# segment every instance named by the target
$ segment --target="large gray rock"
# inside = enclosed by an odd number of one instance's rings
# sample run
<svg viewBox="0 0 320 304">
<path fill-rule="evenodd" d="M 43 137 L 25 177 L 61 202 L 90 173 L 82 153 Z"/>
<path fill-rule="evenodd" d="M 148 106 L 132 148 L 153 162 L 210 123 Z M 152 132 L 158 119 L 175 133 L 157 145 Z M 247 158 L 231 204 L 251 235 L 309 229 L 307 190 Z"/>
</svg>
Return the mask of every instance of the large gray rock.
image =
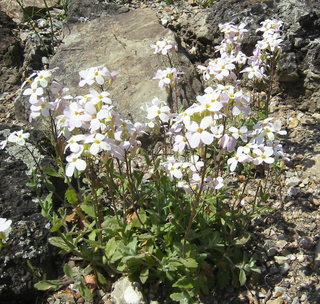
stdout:
<svg viewBox="0 0 320 304">
<path fill-rule="evenodd" d="M 140 109 L 141 105 L 151 101 L 155 96 L 165 101 L 167 97 L 166 91 L 158 87 L 158 80 L 152 80 L 157 70 L 167 68 L 163 63 L 163 55 L 154 55 L 149 45 L 163 38 L 174 38 L 173 32 L 161 26 L 154 12 L 148 9 L 129 11 L 122 10 L 118 11 L 114 5 L 104 7 L 98 18 L 96 9 L 88 9 L 87 14 L 82 16 L 80 11 L 71 6 L 74 16 L 68 16 L 69 22 L 65 30 L 66 36 L 60 49 L 52 59 L 49 68 L 59 67 L 55 77 L 63 86 L 68 87 L 73 95 L 89 93 L 88 88 L 78 89 L 79 78 L 78 71 L 91 67 L 105 64 L 110 71 L 115 70 L 119 72 L 117 80 L 110 90 L 112 99 L 121 114 L 135 121 L 141 121 L 144 115 Z M 176 69 L 185 72 L 180 77 L 186 93 L 184 102 L 187 103 L 201 93 L 201 85 L 198 74 L 189 60 L 183 52 L 178 52 Z"/>
<path fill-rule="evenodd" d="M 16 25 L 4 12 L 0 11 L 0 93 L 10 90 L 17 89 L 20 83 L 19 69 L 21 61 L 21 50 L 19 42 L 14 35 L 13 32 L 17 27 Z"/>
</svg>

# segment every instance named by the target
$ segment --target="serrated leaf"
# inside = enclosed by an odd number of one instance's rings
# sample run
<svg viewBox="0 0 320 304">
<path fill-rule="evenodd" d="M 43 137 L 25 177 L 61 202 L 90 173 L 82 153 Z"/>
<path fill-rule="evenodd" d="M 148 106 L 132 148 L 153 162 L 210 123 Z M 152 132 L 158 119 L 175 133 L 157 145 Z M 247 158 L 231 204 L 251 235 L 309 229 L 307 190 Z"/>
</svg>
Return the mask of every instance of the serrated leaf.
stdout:
<svg viewBox="0 0 320 304">
<path fill-rule="evenodd" d="M 70 251 L 70 248 L 66 244 L 61 237 L 50 237 L 49 239 L 49 243 L 66 251 Z"/>
<path fill-rule="evenodd" d="M 62 177 L 60 172 L 58 172 L 53 169 L 49 167 L 44 167 L 42 168 L 45 173 L 50 176 L 57 177 Z"/>
<path fill-rule="evenodd" d="M 48 281 L 41 281 L 35 284 L 34 283 L 34 287 L 38 289 L 39 290 L 56 290 L 60 288 L 61 288 L 60 281 L 56 280 L 52 280 Z M 54 284 L 50 284 L 50 282 L 52 283 Z"/>
<path fill-rule="evenodd" d="M 63 222 L 62 219 L 59 219 L 55 221 L 55 225 L 50 229 L 50 232 L 54 232 L 60 229 L 61 226 L 63 226 Z"/>
<path fill-rule="evenodd" d="M 44 217 L 47 217 L 49 214 L 53 206 L 52 197 L 52 193 L 50 193 L 45 199 L 42 204 L 42 208 L 41 213 Z"/>
<path fill-rule="evenodd" d="M 112 259 L 111 258 L 115 251 L 117 247 L 116 245 L 116 241 L 114 237 L 110 239 L 109 240 L 107 244 L 105 249 L 105 253 L 108 258 L 108 259 Z"/>
<path fill-rule="evenodd" d="M 149 276 L 149 268 L 144 268 L 140 273 L 140 277 L 139 277 L 142 284 L 144 284 L 147 280 Z"/>
<path fill-rule="evenodd" d="M 75 191 L 73 188 L 69 187 L 66 192 L 65 195 L 68 201 L 71 205 L 74 205 L 78 201 L 76 192 Z"/>
<path fill-rule="evenodd" d="M 242 269 L 240 269 L 239 278 L 240 285 L 243 286 L 246 282 L 246 274 L 244 270 Z"/>
<path fill-rule="evenodd" d="M 88 205 L 86 205 L 82 204 L 81 206 L 81 210 L 85 212 L 88 215 L 93 218 L 97 217 L 95 215 L 95 213 L 94 208 Z"/>
<path fill-rule="evenodd" d="M 195 259 L 191 258 L 187 258 L 189 259 L 181 259 L 181 261 L 186 267 L 191 268 L 197 268 L 198 264 Z"/>
<path fill-rule="evenodd" d="M 73 271 L 71 267 L 70 268 L 69 264 L 66 263 L 64 266 L 64 272 L 67 277 L 71 279 L 73 278 Z"/>
<path fill-rule="evenodd" d="M 101 196 L 102 192 L 103 194 L 104 188 L 100 188 L 96 190 L 96 194 L 98 197 Z"/>
<path fill-rule="evenodd" d="M 192 278 L 184 276 L 184 277 L 181 278 L 172 285 L 174 287 L 178 287 L 186 289 L 187 289 L 191 288 L 190 289 L 194 287 L 194 280 Z"/>
<path fill-rule="evenodd" d="M 184 299 L 185 299 L 185 295 L 182 293 L 174 293 L 170 295 L 170 298 L 175 301 L 180 301 Z"/>
</svg>

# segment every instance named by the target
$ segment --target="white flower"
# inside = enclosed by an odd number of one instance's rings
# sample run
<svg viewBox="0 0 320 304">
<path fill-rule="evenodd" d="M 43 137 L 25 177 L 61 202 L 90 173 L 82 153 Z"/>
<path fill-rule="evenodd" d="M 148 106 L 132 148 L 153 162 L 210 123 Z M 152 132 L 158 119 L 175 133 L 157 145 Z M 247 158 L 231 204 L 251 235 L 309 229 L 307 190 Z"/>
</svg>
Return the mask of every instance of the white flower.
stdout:
<svg viewBox="0 0 320 304">
<path fill-rule="evenodd" d="M 76 169 L 79 171 L 83 171 L 85 170 L 87 165 L 85 161 L 79 158 L 83 151 L 83 147 L 81 147 L 80 151 L 77 153 L 73 153 L 66 157 L 66 159 L 68 163 L 66 167 L 66 174 L 69 178 L 70 177 L 74 174 L 74 170 Z"/>
<path fill-rule="evenodd" d="M 265 146 L 264 148 L 263 146 L 263 150 L 258 148 L 253 150 L 253 153 L 257 155 L 257 157 L 253 160 L 253 164 L 258 165 L 264 162 L 268 164 L 270 164 L 274 162 L 274 158 L 271 157 L 271 154 L 272 156 L 274 152 L 272 147 Z"/>
<path fill-rule="evenodd" d="M 10 142 L 21 146 L 25 145 L 26 139 L 28 139 L 30 135 L 30 133 L 23 133 L 23 130 L 19 130 L 21 131 L 15 131 L 9 135 L 8 140 Z"/>
<path fill-rule="evenodd" d="M 248 156 L 247 155 L 243 153 L 244 148 L 241 145 L 239 148 L 238 146 L 237 152 L 235 156 L 229 159 L 228 159 L 227 163 L 230 167 L 230 171 L 232 171 L 232 172 L 236 169 L 238 162 L 245 162 L 248 158 Z"/>
<path fill-rule="evenodd" d="M 174 180 L 173 179 L 173 177 L 175 177 L 179 179 L 182 177 L 182 173 L 180 169 L 181 165 L 181 163 L 167 163 L 166 168 L 168 170 L 170 181 Z"/>
<path fill-rule="evenodd" d="M 8 238 L 9 234 L 11 231 L 11 227 L 12 221 L 4 218 L 0 218 L 0 241 L 2 238 L 5 242 Z"/>
<path fill-rule="evenodd" d="M 23 95 L 30 95 L 29 100 L 30 103 L 33 104 L 37 103 L 38 97 L 43 95 L 43 88 L 38 86 L 36 82 L 34 82 L 31 84 L 31 88 L 27 88 L 23 93 Z"/>
</svg>

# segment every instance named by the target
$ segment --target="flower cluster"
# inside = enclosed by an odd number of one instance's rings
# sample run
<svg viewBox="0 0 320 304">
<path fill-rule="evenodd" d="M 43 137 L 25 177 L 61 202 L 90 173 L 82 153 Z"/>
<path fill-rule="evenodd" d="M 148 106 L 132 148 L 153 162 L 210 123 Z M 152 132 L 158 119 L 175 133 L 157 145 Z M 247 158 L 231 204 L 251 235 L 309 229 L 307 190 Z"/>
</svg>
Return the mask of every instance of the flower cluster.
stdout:
<svg viewBox="0 0 320 304">
<path fill-rule="evenodd" d="M 6 139 L 0 142 L 0 148 L 3 149 L 5 148 L 8 142 L 12 144 L 15 144 L 20 146 L 24 146 L 26 142 L 26 140 L 30 137 L 30 133 L 23 133 L 23 130 L 19 130 L 21 131 L 15 131 L 10 134 Z"/>
<path fill-rule="evenodd" d="M 154 48 L 154 54 L 161 53 L 159 54 L 167 55 L 169 51 L 170 52 L 174 52 L 178 51 L 178 48 L 176 44 L 173 40 L 169 39 L 164 39 L 159 41 L 158 40 L 155 44 L 151 44 L 150 47 L 153 48 Z"/>
<path fill-rule="evenodd" d="M 110 86 L 116 78 L 117 72 L 109 72 L 105 66 L 97 66 L 79 72 L 80 78 L 79 86 L 90 85 L 95 85 L 101 87 L 101 91 L 90 88 L 88 95 L 72 97 L 71 95 L 65 95 L 66 91 L 56 82 L 52 78 L 54 70 L 41 71 L 33 74 L 34 79 L 31 83 L 31 87 L 24 90 L 23 94 L 29 96 L 30 108 L 31 112 L 30 117 L 30 121 L 39 117 L 50 122 L 54 121 L 57 138 L 63 136 L 67 141 L 65 152 L 69 149 L 70 153 L 66 158 L 67 163 L 66 170 L 66 175 L 70 177 L 74 174 L 75 170 L 84 171 L 87 167 L 87 161 L 103 155 L 112 156 L 122 160 L 126 153 L 131 153 L 140 146 L 140 142 L 135 138 L 144 131 L 144 125 L 139 123 L 133 124 L 131 121 L 123 119 L 113 108 L 112 102 L 109 96 L 109 92 L 103 90 L 103 86 L 107 81 Z M 8 142 L 23 146 L 30 133 L 23 133 L 23 131 L 17 131 L 10 134 L 8 138 L 0 143 L 2 149 Z"/>
<path fill-rule="evenodd" d="M 281 53 L 282 50 L 281 45 L 282 41 L 281 36 L 281 32 L 280 30 L 283 22 L 275 19 L 272 20 L 268 19 L 261 23 L 262 27 L 258 28 L 257 31 L 263 32 L 263 40 L 258 41 L 253 52 L 253 56 L 249 57 L 248 60 L 249 67 L 246 67 L 241 73 L 248 73 L 248 78 L 250 79 L 254 78 L 260 80 L 264 77 L 266 77 L 265 72 L 266 68 L 268 68 L 268 61 L 275 55 Z"/>
<path fill-rule="evenodd" d="M 246 63 L 253 64 L 251 70 L 245 69 L 241 72 L 249 72 L 249 78 L 256 77 L 261 78 L 263 74 L 263 67 L 252 57 L 248 58 L 241 51 L 241 41 L 246 31 L 244 22 L 237 26 L 232 23 L 228 23 L 220 26 L 221 31 L 225 34 L 225 38 L 216 49 L 220 52 L 221 57 L 210 60 L 208 67 L 198 66 L 203 73 L 205 81 L 213 77 L 215 81 L 215 87 L 207 87 L 202 95 L 196 98 L 197 102 L 179 114 L 171 114 L 168 107 L 161 100 L 155 99 L 145 107 L 148 119 L 152 119 L 153 126 L 173 121 L 166 134 L 173 139 L 172 150 L 178 153 L 178 157 L 169 156 L 163 164 L 171 181 L 177 178 L 179 186 L 188 191 L 196 186 L 202 189 L 220 189 L 223 185 L 223 177 L 213 171 L 203 174 L 205 156 L 202 151 L 212 144 L 220 150 L 219 156 L 225 158 L 231 172 L 235 171 L 239 163 L 250 163 L 255 166 L 265 163 L 272 164 L 276 157 L 286 159 L 281 145 L 277 139 L 278 135 L 283 135 L 287 133 L 281 130 L 281 123 L 270 118 L 258 122 L 250 129 L 243 124 L 237 127 L 239 122 L 238 116 L 242 119 L 251 114 L 250 97 L 237 87 L 240 82 L 233 71 L 236 69 L 236 65 L 242 65 Z M 271 40 L 270 34 L 276 39 L 282 22 L 268 21 L 262 24 L 265 29 L 264 39 Z M 168 75 L 174 68 L 168 68 L 164 70 L 158 70 L 155 79 L 159 79 L 159 87 L 165 87 L 172 83 Z M 182 156 L 187 150 L 192 154 L 191 161 L 186 161 Z M 233 85 L 225 84 L 229 80 Z M 257 71 L 252 68 L 258 66 Z"/>
</svg>

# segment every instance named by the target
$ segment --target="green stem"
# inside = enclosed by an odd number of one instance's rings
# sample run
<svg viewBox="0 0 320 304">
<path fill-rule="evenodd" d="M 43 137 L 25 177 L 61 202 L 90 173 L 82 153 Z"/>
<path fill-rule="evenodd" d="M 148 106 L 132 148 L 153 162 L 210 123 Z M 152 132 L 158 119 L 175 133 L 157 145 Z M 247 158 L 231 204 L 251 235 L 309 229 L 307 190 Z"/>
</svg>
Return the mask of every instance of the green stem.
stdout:
<svg viewBox="0 0 320 304">
<path fill-rule="evenodd" d="M 205 146 L 204 157 L 204 165 L 201 178 L 201 182 L 199 190 L 194 201 L 192 210 L 188 225 L 185 234 L 183 246 L 183 259 L 187 258 L 186 257 L 186 244 L 189 233 L 194 219 L 195 219 L 196 209 L 196 208 L 199 203 L 202 192 L 203 187 L 204 185 L 204 181 L 206 170 L 206 161 L 207 145 Z"/>
</svg>

